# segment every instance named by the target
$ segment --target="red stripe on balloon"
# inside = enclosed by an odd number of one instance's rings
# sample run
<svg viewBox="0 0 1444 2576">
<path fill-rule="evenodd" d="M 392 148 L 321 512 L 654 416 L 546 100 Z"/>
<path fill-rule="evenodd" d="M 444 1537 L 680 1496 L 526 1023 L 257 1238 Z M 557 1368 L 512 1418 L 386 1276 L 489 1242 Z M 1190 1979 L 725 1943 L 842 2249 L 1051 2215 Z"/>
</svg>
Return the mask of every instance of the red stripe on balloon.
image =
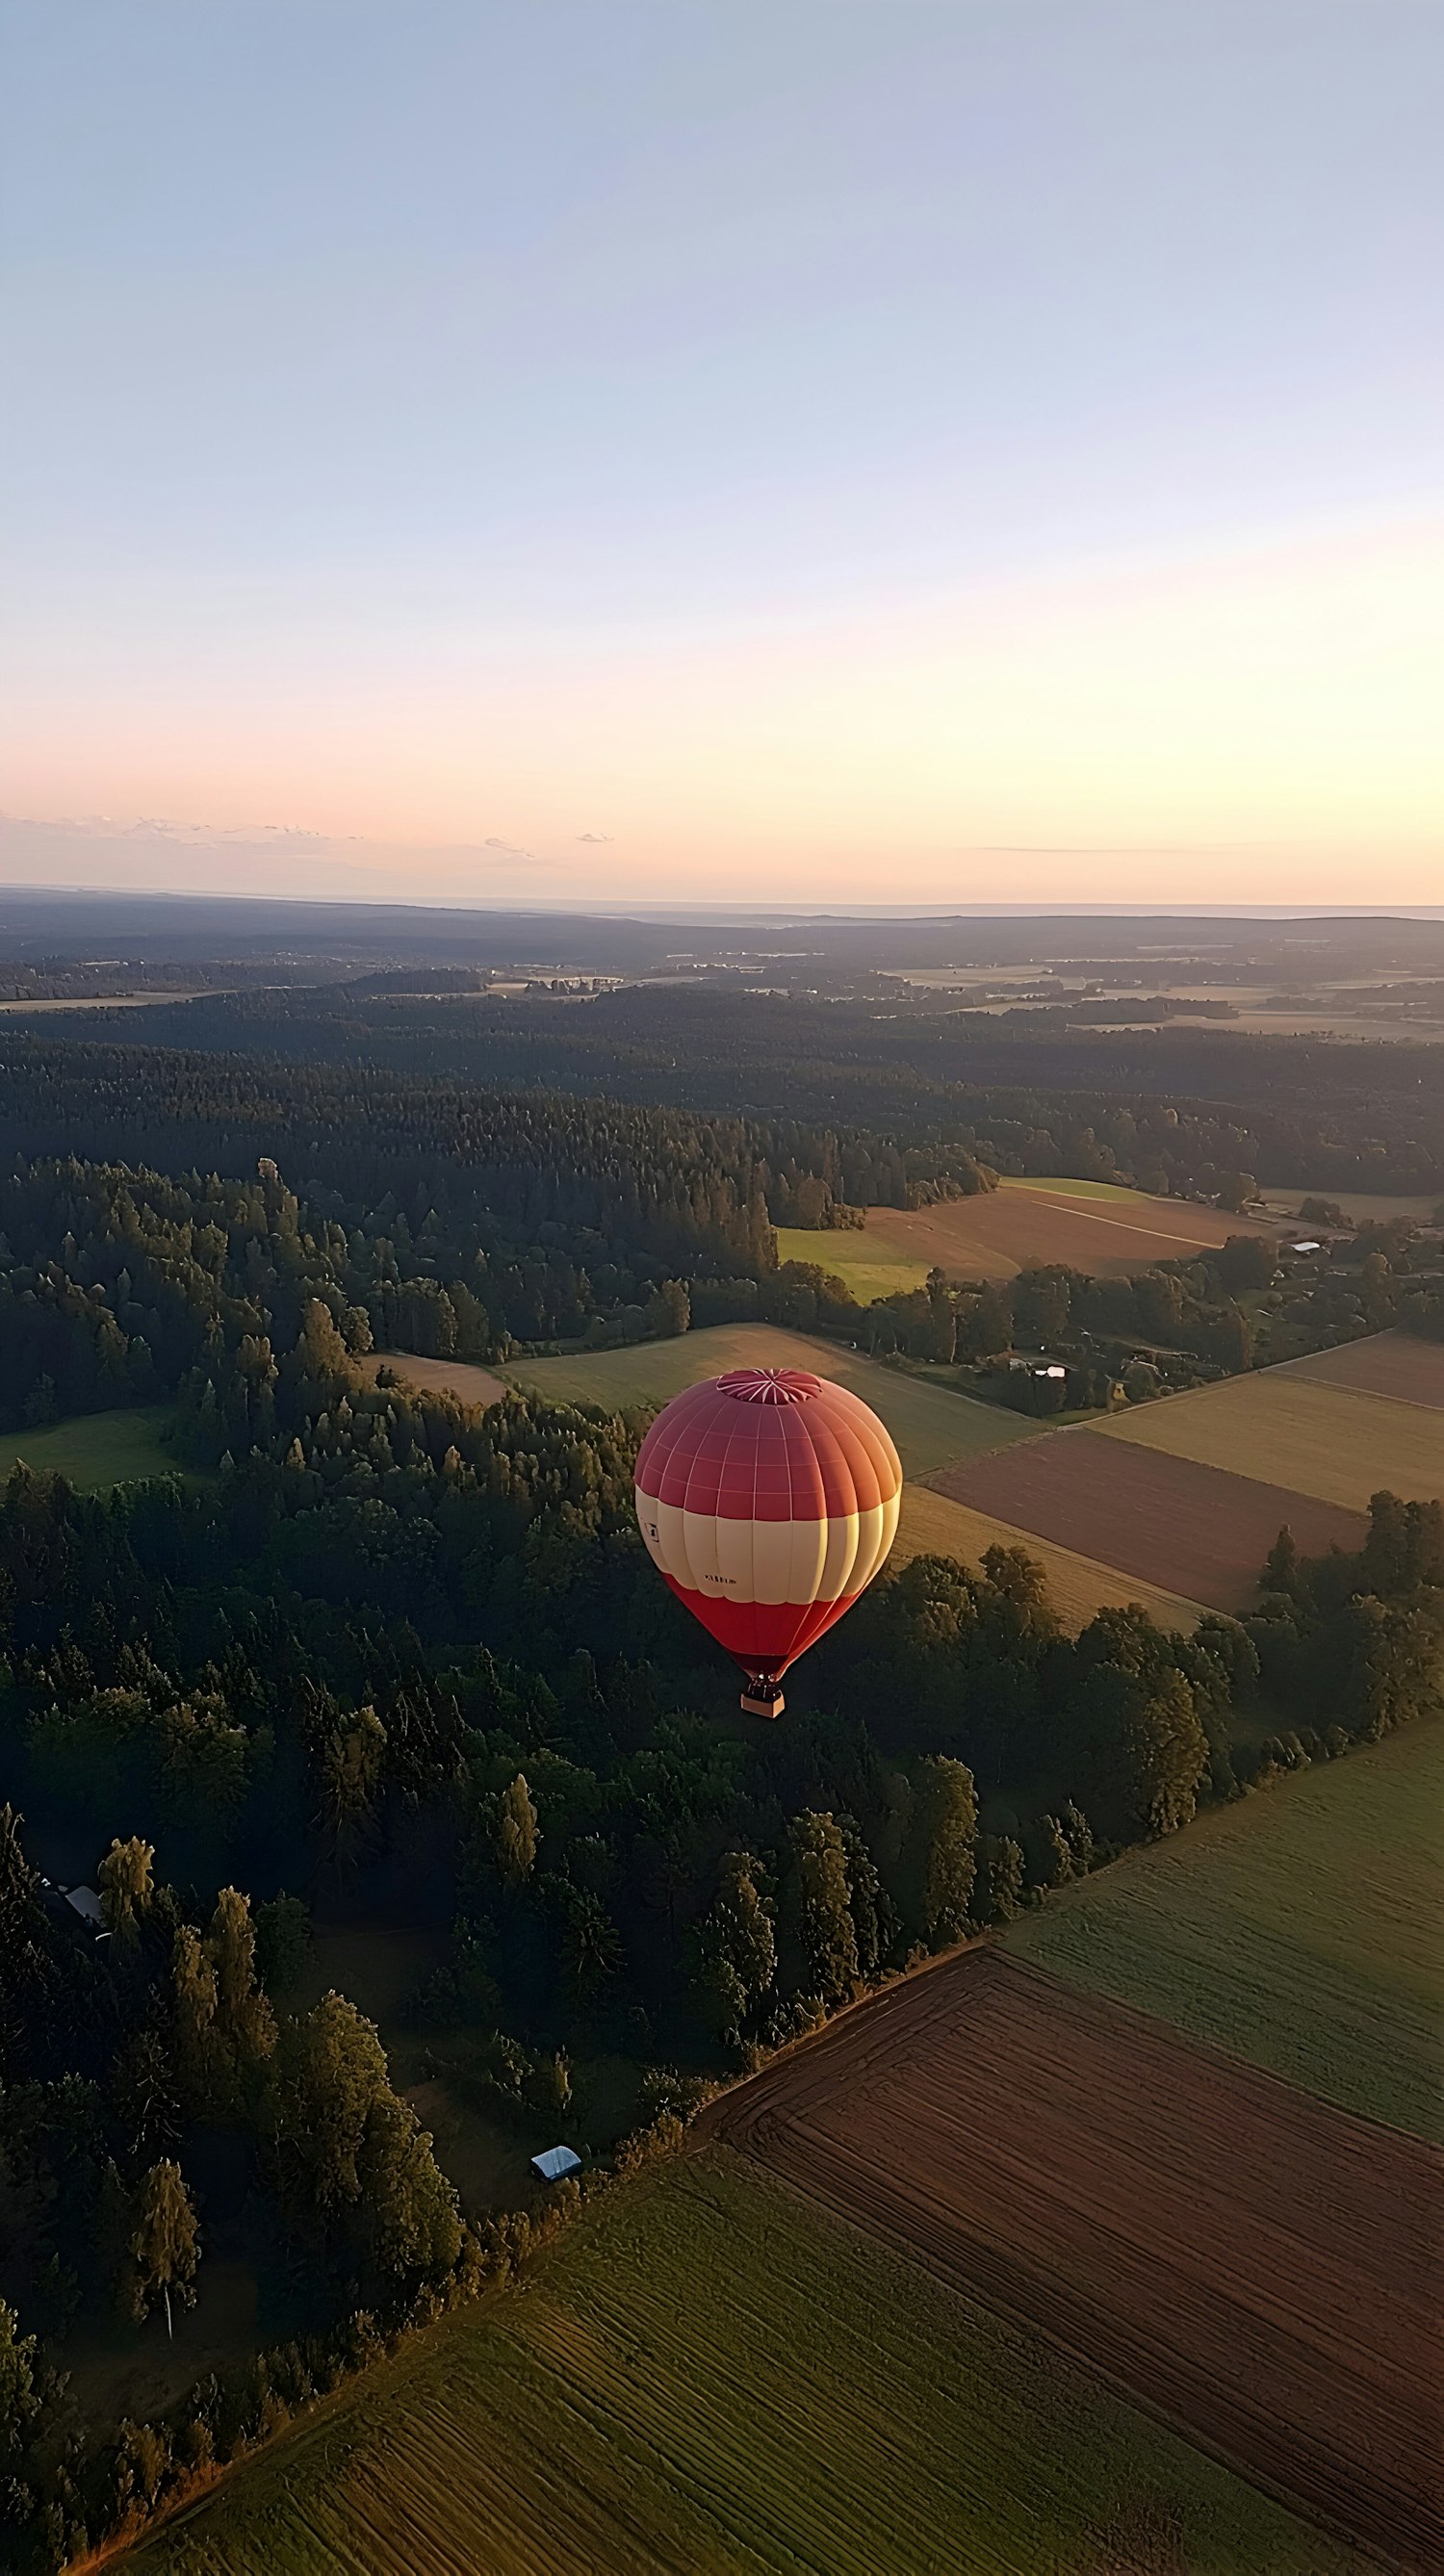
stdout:
<svg viewBox="0 0 1444 2576">
<path fill-rule="evenodd" d="M 664 1576 L 672 1593 L 743 1668 L 778 1677 L 862 1596 L 850 1592 L 832 1600 L 801 1604 L 740 1603 L 687 1588 L 668 1575 Z"/>
<path fill-rule="evenodd" d="M 891 1441 L 861 1400 L 832 1384 L 813 1380 L 818 1392 L 790 1400 L 739 1398 L 718 1381 L 705 1381 L 673 1400 L 647 1433 L 637 1459 L 636 1488 L 648 1498 L 712 1517 L 769 1521 L 815 1520 L 871 1511 L 901 1491 L 901 1473 Z"/>
</svg>

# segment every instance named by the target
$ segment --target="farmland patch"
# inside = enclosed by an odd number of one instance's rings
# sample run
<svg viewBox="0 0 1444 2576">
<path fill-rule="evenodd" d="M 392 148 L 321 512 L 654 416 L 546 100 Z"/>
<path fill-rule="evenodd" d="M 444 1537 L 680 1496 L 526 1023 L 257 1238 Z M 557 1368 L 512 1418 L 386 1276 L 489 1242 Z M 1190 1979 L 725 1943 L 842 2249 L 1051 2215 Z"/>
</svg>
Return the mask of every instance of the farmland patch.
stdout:
<svg viewBox="0 0 1444 2576">
<path fill-rule="evenodd" d="M 1363 1517 L 1287 1488 L 1135 1443 L 1107 1438 L 1101 1425 L 1058 1432 L 1019 1451 L 940 1471 L 931 1481 L 947 1497 L 1066 1549 L 1090 1555 L 1134 1579 L 1228 1612 L 1238 1612 L 1255 1597 L 1264 1559 L 1285 1522 L 1304 1553 L 1324 1553 L 1332 1545 L 1357 1550 L 1367 1531 Z M 1147 1409 L 1149 1419 L 1170 1409 L 1162 1403 Z"/>
<path fill-rule="evenodd" d="M 1265 1793 L 1208 1812 L 1185 1833 L 1128 1856 L 1113 1869 L 1081 1883 L 1009 1929 L 1008 1947 L 1051 1972 L 1165 2017 L 1195 2037 L 1228 2049 L 1348 2110 L 1444 2143 L 1444 1725 L 1428 1725 L 1280 1781 Z"/>
<path fill-rule="evenodd" d="M 1444 1409 L 1444 1342 L 1434 1342 L 1392 1331 L 1357 1340 L 1286 1364 L 1286 1375 L 1435 1410 Z"/>
<path fill-rule="evenodd" d="M 1138 1602 L 1165 1628 L 1191 1632 L 1202 1612 L 1199 1604 L 1125 1575 L 1107 1565 L 953 1500 L 929 1485 L 905 1486 L 899 1530 L 891 1561 L 897 1566 L 922 1553 L 950 1556 L 975 1565 L 986 1548 L 996 1544 L 1022 1547 L 1045 1570 L 1051 1602 L 1068 1630 L 1078 1630 L 1101 1608 Z"/>
<path fill-rule="evenodd" d="M 1405 1404 L 1302 1376 L 1295 1368 L 1254 1373 L 1128 1411 L 1090 1430 L 1090 1438 L 1138 1446 L 1206 1467 L 1268 1482 L 1346 1509 L 1363 1510 L 1373 1493 L 1384 1487 L 1406 1499 L 1444 1498 L 1444 1441 L 1436 1409 Z"/>
<path fill-rule="evenodd" d="M 171 2576 L 455 2576 L 463 2570 L 506 2576 L 842 2576 L 1008 2569 L 1012 2576 L 1114 2576 L 1130 2536 L 1163 2530 L 1192 2576 L 1347 2576 L 1359 2563 L 1032 2337 L 1004 2326 L 741 2159 L 714 2148 L 618 2192 L 542 2262 L 525 2287 L 446 2322 L 240 2471 L 200 2507 L 140 2548 L 129 2563 Z"/>
<path fill-rule="evenodd" d="M 885 2243 L 919 2256 L 936 2276 L 1051 2336 L 1219 2455 L 1404 2569 L 1436 2566 L 1444 2549 L 1444 2287 L 1436 2225 L 1439 2158 L 1416 2140 L 1352 2119 L 1267 2076 L 1178 2039 L 1161 2024 L 1057 1982 L 993 1950 L 958 1956 L 853 2013 L 703 2114 L 707 2129 Z"/>
<path fill-rule="evenodd" d="M 1230 1234 L 1255 1233 L 1277 1241 L 1279 1225 L 1228 1214 L 1184 1200 L 1157 1199 L 1138 1192 L 1029 1179 L 1003 1183 L 997 1191 L 912 1211 L 870 1209 L 866 1238 L 945 1270 L 952 1278 L 1010 1278 L 1026 1267 L 1060 1263 L 1099 1276 L 1129 1276 L 1160 1260 L 1186 1258 L 1200 1249 L 1220 1247 Z"/>
<path fill-rule="evenodd" d="M 1269 1182 L 1265 1188 L 1265 1199 L 1270 1206 L 1281 1205 L 1296 1213 L 1305 1198 L 1321 1197 L 1337 1205 L 1356 1222 L 1367 1221 L 1388 1223 L 1399 1217 L 1416 1224 L 1430 1224 L 1441 1203 L 1438 1194 L 1411 1194 L 1355 1192 L 1304 1182 Z"/>
<path fill-rule="evenodd" d="M 972 1457 L 1036 1436 L 1043 1425 L 896 1369 L 888 1369 L 838 1345 L 771 1326 L 750 1324 L 702 1329 L 672 1338 L 612 1351 L 508 1363 L 506 1378 L 562 1402 L 585 1402 L 613 1409 L 661 1404 L 697 1381 L 743 1365 L 806 1368 L 850 1388 L 876 1411 L 894 1437 L 907 1476 L 920 1476 L 950 1461 Z"/>
</svg>

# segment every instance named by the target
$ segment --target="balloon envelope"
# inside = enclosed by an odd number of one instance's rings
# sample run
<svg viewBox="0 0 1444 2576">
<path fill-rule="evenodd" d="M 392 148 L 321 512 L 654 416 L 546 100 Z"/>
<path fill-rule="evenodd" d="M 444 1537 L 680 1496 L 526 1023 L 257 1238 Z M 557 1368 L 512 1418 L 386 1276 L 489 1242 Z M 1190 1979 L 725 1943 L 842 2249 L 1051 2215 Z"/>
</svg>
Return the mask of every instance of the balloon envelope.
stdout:
<svg viewBox="0 0 1444 2576">
<path fill-rule="evenodd" d="M 902 1484 L 900 1461 L 890 1435 L 872 1410 L 849 1390 L 802 1370 L 742 1368 L 698 1384 L 669 1402 L 646 1434 L 636 1466 L 636 1504 L 644 1542 L 672 1590 L 753 1680 L 770 1685 L 847 1610 L 882 1566 L 896 1534 Z"/>
</svg>

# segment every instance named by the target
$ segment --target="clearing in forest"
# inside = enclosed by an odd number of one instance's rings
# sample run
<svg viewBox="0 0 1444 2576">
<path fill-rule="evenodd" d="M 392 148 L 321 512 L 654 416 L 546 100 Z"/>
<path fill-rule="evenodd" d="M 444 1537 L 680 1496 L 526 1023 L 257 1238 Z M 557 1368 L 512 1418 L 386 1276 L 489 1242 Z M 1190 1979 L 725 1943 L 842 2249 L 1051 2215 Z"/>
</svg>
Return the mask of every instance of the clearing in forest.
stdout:
<svg viewBox="0 0 1444 2576">
<path fill-rule="evenodd" d="M 860 1304 L 924 1286 L 930 1265 L 921 1255 L 898 1252 L 864 1229 L 816 1230 L 776 1228 L 779 1263 L 795 1261 L 814 1265 L 842 1279 Z"/>
<path fill-rule="evenodd" d="M 1108 2376 L 1206 2448 L 1410 2575 L 1444 2561 L 1444 2280 L 1437 2229 L 1439 2156 L 1415 2139 L 1356 2120 L 1269 2076 L 1177 2037 L 1162 2023 L 1056 1981 L 994 1948 L 958 1955 L 854 2011 L 703 2113 L 703 2131 L 745 2152 L 819 2203 Z"/>
<path fill-rule="evenodd" d="M 76 1417 L 39 1428 L 0 1434 L 0 1478 L 22 1460 L 38 1473 L 60 1473 L 81 1490 L 96 1490 L 131 1480 L 180 1473 L 183 1461 L 162 1445 L 162 1434 L 172 1419 L 168 1406 L 127 1408 Z"/>
<path fill-rule="evenodd" d="M 1051 1973 L 1143 2008 L 1352 2112 L 1444 2144 L 1444 1724 L 1416 1725 L 1376 1746 L 1286 1777 L 1253 1796 L 1207 1812 L 1187 1832 L 1132 1854 L 1010 1927 L 1007 1947 Z"/>
<path fill-rule="evenodd" d="M 1364 2576 L 1354 2553 L 1321 2537 L 1034 2337 L 1006 2326 L 742 2160 L 716 2148 L 678 2160 L 607 2197 L 530 2274 L 524 2292 L 499 2294 L 445 2322 L 301 2425 L 126 2562 L 159 2576 L 457 2576 L 461 2569 L 510 2576 L 860 2576 L 1007 2568 L 1016 2576 L 1113 2576 L 1122 2565 L 1187 2565 L 1191 2576 Z"/>
<path fill-rule="evenodd" d="M 609 1351 L 509 1362 L 504 1373 L 513 1384 L 533 1389 L 557 1402 L 594 1404 L 611 1410 L 661 1404 L 694 1383 L 742 1365 L 807 1369 L 850 1388 L 876 1411 L 894 1437 L 907 1477 L 918 1477 L 952 1461 L 978 1456 L 1037 1435 L 1043 1424 L 876 1363 L 842 1346 L 772 1326 L 750 1323 L 700 1329 L 672 1338 Z"/>
<path fill-rule="evenodd" d="M 1184 1200 L 1160 1199 L 1114 1185 L 1028 1178 L 1002 1182 L 997 1191 L 914 1210 L 870 1209 L 862 1242 L 942 1268 L 953 1279 L 1007 1279 L 1026 1268 L 1059 1263 L 1098 1276 L 1127 1276 L 1164 1259 L 1188 1258 L 1200 1249 L 1218 1248 L 1232 1235 L 1251 1233 L 1279 1241 L 1279 1224 L 1224 1212 Z"/>
<path fill-rule="evenodd" d="M 1130 1410 L 1094 1427 L 1089 1436 L 1120 1441 L 1277 1486 L 1347 1509 L 1364 1510 L 1375 1491 L 1385 1488 L 1406 1499 L 1444 1499 L 1444 1430 L 1435 1406 L 1396 1401 L 1392 1396 L 1356 1391 L 1291 1368 L 1256 1372 Z"/>
<path fill-rule="evenodd" d="M 1011 1453 L 951 1467 L 931 1478 L 938 1491 L 976 1512 L 998 1517 L 1024 1535 L 1092 1556 L 1131 1579 L 1234 1614 L 1255 1600 L 1264 1561 L 1283 1524 L 1288 1523 L 1303 1554 L 1321 1554 L 1334 1545 L 1356 1551 L 1368 1528 L 1363 1516 L 1291 1489 L 1168 1453 L 1167 1446 L 1103 1437 L 1103 1424 L 1068 1428 Z M 1145 1408 L 1149 1421 L 1192 1399 L 1179 1396 Z"/>
<path fill-rule="evenodd" d="M 1140 1603 L 1162 1627 L 1190 1633 L 1202 1615 L 1201 1604 L 1121 1573 L 1106 1564 L 954 1500 L 928 1485 L 905 1486 L 898 1535 L 889 1563 L 896 1567 L 921 1554 L 947 1556 L 975 1566 L 986 1548 L 997 1545 L 1021 1547 L 1045 1571 L 1050 1601 L 1068 1631 L 1077 1631 L 1101 1608 Z"/>
<path fill-rule="evenodd" d="M 485 1407 L 502 1399 L 509 1391 L 506 1381 L 489 1368 L 475 1363 L 421 1356 L 394 1349 L 369 1355 L 362 1363 L 363 1371 L 373 1384 L 378 1371 L 384 1365 L 418 1391 L 452 1395 L 465 1404 Z"/>
</svg>

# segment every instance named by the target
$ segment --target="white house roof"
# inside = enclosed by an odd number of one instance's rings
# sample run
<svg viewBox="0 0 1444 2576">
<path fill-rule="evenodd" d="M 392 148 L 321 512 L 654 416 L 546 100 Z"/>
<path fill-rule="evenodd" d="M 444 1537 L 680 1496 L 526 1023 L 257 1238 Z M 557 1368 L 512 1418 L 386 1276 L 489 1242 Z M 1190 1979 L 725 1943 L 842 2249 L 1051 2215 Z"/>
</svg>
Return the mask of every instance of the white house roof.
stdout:
<svg viewBox="0 0 1444 2576">
<path fill-rule="evenodd" d="M 68 1904 L 90 1924 L 102 1924 L 104 1920 L 103 1909 L 97 1891 L 85 1885 L 79 1885 L 62 1891 Z"/>
<path fill-rule="evenodd" d="M 534 2156 L 531 2160 L 532 2170 L 545 2180 L 554 2182 L 581 2169 L 581 2157 L 566 2145 L 559 2145 Z"/>
</svg>

